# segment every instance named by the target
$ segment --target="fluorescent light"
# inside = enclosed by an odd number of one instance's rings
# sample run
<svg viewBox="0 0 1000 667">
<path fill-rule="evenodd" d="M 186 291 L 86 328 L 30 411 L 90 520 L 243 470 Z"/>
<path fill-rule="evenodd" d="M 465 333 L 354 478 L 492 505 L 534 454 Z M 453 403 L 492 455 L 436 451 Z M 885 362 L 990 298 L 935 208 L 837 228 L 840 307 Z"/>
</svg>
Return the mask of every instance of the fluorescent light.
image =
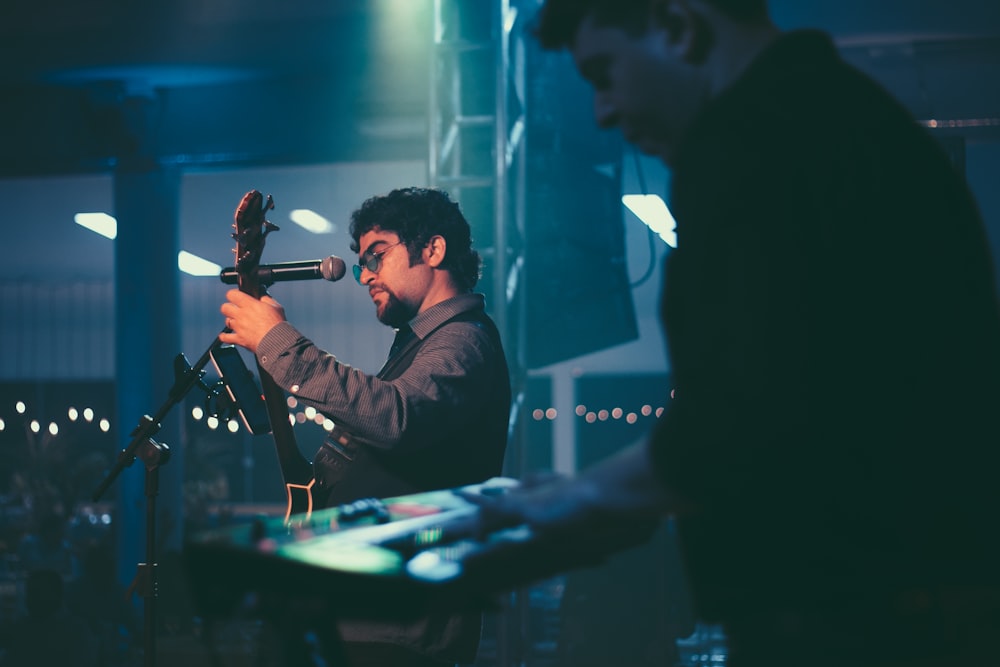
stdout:
<svg viewBox="0 0 1000 667">
<path fill-rule="evenodd" d="M 74 221 L 78 224 L 107 238 L 111 239 L 115 239 L 117 234 L 117 223 L 115 218 L 103 212 L 88 212 L 74 214 Z"/>
<path fill-rule="evenodd" d="M 223 268 L 217 264 L 182 250 L 178 254 L 178 268 L 184 272 L 194 276 L 219 276 Z"/>
<path fill-rule="evenodd" d="M 632 194 L 622 196 L 622 203 L 630 210 L 645 224 L 656 233 L 671 247 L 677 247 L 676 232 L 676 222 L 662 198 L 657 195 L 644 195 Z"/>
<path fill-rule="evenodd" d="M 308 209 L 295 209 L 290 212 L 289 216 L 292 221 L 308 231 L 318 234 L 327 233 L 331 233 L 335 230 L 335 226 L 324 217 L 313 211 Z"/>
</svg>

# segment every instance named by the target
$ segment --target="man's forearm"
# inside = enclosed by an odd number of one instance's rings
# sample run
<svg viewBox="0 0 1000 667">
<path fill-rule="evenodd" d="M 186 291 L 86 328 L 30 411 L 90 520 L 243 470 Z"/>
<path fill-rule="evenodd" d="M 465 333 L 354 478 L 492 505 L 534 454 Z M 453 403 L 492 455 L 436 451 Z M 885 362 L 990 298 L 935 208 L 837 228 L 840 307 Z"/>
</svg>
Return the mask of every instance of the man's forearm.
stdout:
<svg viewBox="0 0 1000 667">
<path fill-rule="evenodd" d="M 577 481 L 582 486 L 581 491 L 587 498 L 586 502 L 597 509 L 611 513 L 625 512 L 640 515 L 661 515 L 680 510 L 679 503 L 672 499 L 670 494 L 655 471 L 646 440 L 631 445 L 585 470 L 579 474 Z"/>
</svg>

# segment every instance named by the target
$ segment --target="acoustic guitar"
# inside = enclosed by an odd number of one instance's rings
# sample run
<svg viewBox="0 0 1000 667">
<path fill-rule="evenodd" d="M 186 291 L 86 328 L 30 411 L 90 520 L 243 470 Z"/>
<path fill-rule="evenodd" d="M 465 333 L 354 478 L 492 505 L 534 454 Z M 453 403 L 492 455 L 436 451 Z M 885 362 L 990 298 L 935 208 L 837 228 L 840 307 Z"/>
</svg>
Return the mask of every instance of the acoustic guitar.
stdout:
<svg viewBox="0 0 1000 667">
<path fill-rule="evenodd" d="M 278 385 L 257 360 L 257 366 L 262 392 L 266 406 L 288 503 L 285 518 L 286 525 L 293 515 L 305 514 L 307 519 L 314 509 L 313 489 L 315 482 L 312 465 L 301 453 L 297 445 L 286 405 L 285 391 Z M 275 207 L 271 195 L 265 199 L 259 191 L 252 190 L 243 197 L 235 212 L 232 237 L 237 241 L 234 250 L 238 289 L 256 299 L 266 295 L 266 287 L 261 284 L 258 272 L 267 234 L 280 228 L 266 219 L 267 212 Z"/>
</svg>

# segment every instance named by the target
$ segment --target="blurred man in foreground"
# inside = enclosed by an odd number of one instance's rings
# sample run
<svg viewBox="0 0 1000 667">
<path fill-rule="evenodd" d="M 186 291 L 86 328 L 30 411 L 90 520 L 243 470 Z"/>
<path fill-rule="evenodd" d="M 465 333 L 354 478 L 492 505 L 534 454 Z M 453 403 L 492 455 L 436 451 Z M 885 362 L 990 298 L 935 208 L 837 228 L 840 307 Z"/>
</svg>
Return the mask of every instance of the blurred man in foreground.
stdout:
<svg viewBox="0 0 1000 667">
<path fill-rule="evenodd" d="M 727 628 L 731 665 L 945 665 L 980 657 L 1000 628 L 996 516 L 1000 515 L 995 471 L 1000 469 L 1000 318 L 991 261 L 976 203 L 941 147 L 880 86 L 842 61 L 828 36 L 816 31 L 781 32 L 770 21 L 765 0 L 547 0 L 539 16 L 536 32 L 544 47 L 569 49 L 579 71 L 593 88 L 596 122 L 618 130 L 641 151 L 660 157 L 672 171 L 671 208 L 677 223 L 678 248 L 665 261 L 661 309 L 669 351 L 675 397 L 649 440 L 633 446 L 578 476 L 483 502 L 483 529 L 522 522 L 566 545 L 602 526 L 614 526 L 627 545 L 664 514 L 677 514 L 685 562 L 699 616 Z"/>
</svg>

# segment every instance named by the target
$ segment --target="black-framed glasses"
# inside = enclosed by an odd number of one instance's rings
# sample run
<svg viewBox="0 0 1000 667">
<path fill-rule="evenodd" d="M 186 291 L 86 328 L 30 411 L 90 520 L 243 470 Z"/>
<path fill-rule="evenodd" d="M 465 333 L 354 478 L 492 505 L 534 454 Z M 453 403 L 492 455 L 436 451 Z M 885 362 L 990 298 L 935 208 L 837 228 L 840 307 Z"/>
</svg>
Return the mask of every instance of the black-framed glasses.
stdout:
<svg viewBox="0 0 1000 667">
<path fill-rule="evenodd" d="M 404 243 L 401 241 L 387 246 L 383 246 L 380 250 L 372 252 L 367 252 L 360 257 L 358 263 L 352 267 L 353 274 L 358 284 L 361 284 L 361 276 L 364 269 L 377 274 L 381 268 L 384 254 L 394 247 Z"/>
</svg>

